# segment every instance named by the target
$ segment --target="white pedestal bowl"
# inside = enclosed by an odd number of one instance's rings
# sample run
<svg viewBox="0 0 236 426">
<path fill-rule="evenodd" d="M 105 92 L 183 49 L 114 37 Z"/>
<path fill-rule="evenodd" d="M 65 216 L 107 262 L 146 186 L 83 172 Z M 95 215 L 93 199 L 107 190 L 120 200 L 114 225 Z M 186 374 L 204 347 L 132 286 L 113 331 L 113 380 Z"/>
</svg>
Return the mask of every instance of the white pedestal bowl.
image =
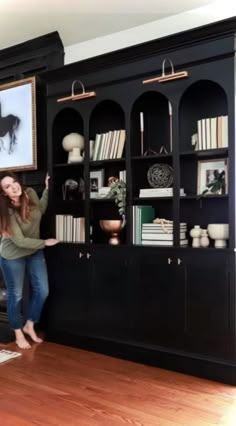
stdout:
<svg viewBox="0 0 236 426">
<path fill-rule="evenodd" d="M 214 240 L 215 240 L 214 246 L 216 247 L 214 248 L 225 248 L 227 244 L 226 241 L 229 237 L 229 224 L 223 223 L 219 224 L 215 223 L 217 224 L 208 224 L 207 230 L 208 230 L 209 237 Z"/>
</svg>

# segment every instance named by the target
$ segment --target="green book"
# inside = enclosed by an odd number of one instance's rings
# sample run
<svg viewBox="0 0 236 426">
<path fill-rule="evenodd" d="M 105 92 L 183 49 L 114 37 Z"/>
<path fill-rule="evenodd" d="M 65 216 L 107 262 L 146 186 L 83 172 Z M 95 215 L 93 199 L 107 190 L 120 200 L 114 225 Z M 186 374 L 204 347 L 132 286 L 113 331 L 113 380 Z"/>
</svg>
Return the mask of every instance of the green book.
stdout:
<svg viewBox="0 0 236 426">
<path fill-rule="evenodd" d="M 133 239 L 133 243 L 136 244 L 141 244 L 142 240 L 142 227 L 143 223 L 152 223 L 155 218 L 155 211 L 153 207 L 151 206 L 134 206 L 134 216 L 133 214 L 134 219 L 133 230 L 134 230 Z"/>
</svg>

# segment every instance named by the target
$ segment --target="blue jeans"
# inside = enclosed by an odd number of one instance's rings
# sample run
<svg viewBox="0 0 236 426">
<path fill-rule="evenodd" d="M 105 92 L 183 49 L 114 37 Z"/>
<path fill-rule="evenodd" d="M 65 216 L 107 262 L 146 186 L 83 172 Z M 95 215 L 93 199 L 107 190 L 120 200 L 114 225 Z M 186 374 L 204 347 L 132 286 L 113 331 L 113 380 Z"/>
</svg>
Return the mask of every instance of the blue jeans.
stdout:
<svg viewBox="0 0 236 426">
<path fill-rule="evenodd" d="M 39 321 L 43 306 L 48 294 L 48 280 L 47 269 L 43 250 L 40 250 L 30 256 L 26 256 L 15 259 L 10 259 L 1 258 L 1 266 L 4 279 L 7 289 L 7 307 L 9 323 L 12 329 L 21 329 L 23 326 L 23 321 L 21 313 L 21 309 L 23 294 L 24 281 L 25 273 L 27 273 L 30 282 L 31 292 L 30 300 L 27 312 L 27 319 L 35 322 Z"/>
</svg>

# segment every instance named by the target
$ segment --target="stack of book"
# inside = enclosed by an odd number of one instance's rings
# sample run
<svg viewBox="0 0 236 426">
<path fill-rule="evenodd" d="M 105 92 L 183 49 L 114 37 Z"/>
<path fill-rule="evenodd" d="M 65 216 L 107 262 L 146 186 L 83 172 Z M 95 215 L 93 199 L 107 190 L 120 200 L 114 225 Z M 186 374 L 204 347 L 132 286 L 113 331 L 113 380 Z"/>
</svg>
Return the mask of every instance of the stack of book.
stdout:
<svg viewBox="0 0 236 426">
<path fill-rule="evenodd" d="M 153 221 L 155 217 L 155 211 L 153 207 L 151 206 L 139 206 L 135 205 L 137 206 L 133 206 L 132 210 L 133 216 L 133 244 L 141 244 L 142 242 L 142 226 L 144 223 L 148 223 Z"/>
<path fill-rule="evenodd" d="M 139 196 L 139 198 L 143 198 L 156 197 L 154 198 L 161 197 L 173 197 L 173 188 L 143 188 L 145 189 L 140 189 Z M 180 196 L 185 196 L 184 188 L 180 188 Z"/>
<path fill-rule="evenodd" d="M 171 246 L 173 246 L 173 223 L 166 224 L 148 223 L 144 223 L 142 226 L 142 244 L 145 245 Z M 188 241 L 186 237 L 187 227 L 187 223 L 180 223 L 180 246 L 188 246 Z"/>
</svg>

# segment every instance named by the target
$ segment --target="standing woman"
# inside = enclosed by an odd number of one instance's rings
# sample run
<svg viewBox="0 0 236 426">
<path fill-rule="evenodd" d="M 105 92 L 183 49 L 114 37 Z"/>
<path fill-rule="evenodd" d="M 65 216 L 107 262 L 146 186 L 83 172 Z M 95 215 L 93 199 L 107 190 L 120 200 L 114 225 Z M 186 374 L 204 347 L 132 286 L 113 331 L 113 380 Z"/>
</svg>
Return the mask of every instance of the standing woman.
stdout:
<svg viewBox="0 0 236 426">
<path fill-rule="evenodd" d="M 33 188 L 23 188 L 15 174 L 10 172 L 2 172 L 0 175 L 0 229 L 1 241 L 0 245 L 1 265 L 3 275 L 7 289 L 7 308 L 10 327 L 14 330 L 17 346 L 21 349 L 28 349 L 31 347 L 28 341 L 25 337 L 25 333 L 35 342 L 39 343 L 43 341 L 37 335 L 34 328 L 34 323 L 39 321 L 43 306 L 48 294 L 48 279 L 45 259 L 43 250 L 45 246 L 52 246 L 60 242 L 53 238 L 44 240 L 40 238 L 40 224 L 42 216 L 46 209 L 48 198 L 48 174 L 46 177 L 45 183 L 46 187 L 40 200 Z M 25 271 L 29 278 L 31 290 L 31 296 L 27 313 L 27 319 L 25 324 L 22 323 L 21 309 L 23 290 Z"/>
</svg>

